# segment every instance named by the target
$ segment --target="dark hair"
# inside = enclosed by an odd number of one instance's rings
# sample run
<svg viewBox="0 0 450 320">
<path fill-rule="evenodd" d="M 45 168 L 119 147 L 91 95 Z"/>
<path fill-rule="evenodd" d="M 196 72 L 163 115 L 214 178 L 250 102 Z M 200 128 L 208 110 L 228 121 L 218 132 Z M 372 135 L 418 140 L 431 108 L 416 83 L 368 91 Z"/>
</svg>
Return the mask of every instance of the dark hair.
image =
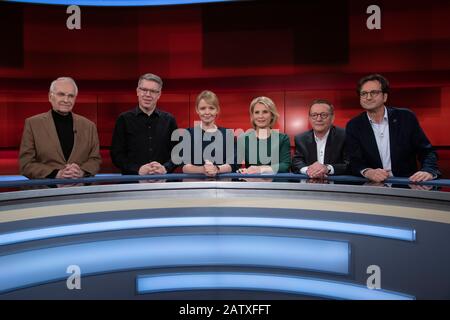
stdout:
<svg viewBox="0 0 450 320">
<path fill-rule="evenodd" d="M 309 108 L 309 112 L 310 112 L 313 105 L 318 104 L 325 104 L 329 106 L 330 112 L 332 114 L 334 114 L 334 107 L 332 103 L 325 99 L 316 99 L 310 104 Z"/>
<path fill-rule="evenodd" d="M 359 95 L 362 87 L 366 82 L 371 81 L 378 81 L 381 85 L 381 89 L 383 93 L 389 93 L 389 82 L 386 78 L 379 74 L 371 74 L 360 79 L 358 83 L 357 92 L 358 96 Z"/>
</svg>

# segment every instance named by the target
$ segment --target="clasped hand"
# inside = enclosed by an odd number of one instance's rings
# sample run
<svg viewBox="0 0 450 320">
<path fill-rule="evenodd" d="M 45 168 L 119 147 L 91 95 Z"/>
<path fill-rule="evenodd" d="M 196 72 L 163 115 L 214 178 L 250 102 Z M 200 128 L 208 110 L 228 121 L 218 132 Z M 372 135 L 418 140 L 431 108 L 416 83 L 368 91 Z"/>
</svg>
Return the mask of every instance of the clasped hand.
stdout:
<svg viewBox="0 0 450 320">
<path fill-rule="evenodd" d="M 158 162 L 154 161 L 140 167 L 138 174 L 141 175 L 163 174 L 166 174 L 167 172 L 166 168 Z"/>
<path fill-rule="evenodd" d="M 85 173 L 76 163 L 72 163 L 70 164 L 66 164 L 63 168 L 59 170 L 56 176 L 57 179 L 75 179 L 84 177 Z"/>
<path fill-rule="evenodd" d="M 308 165 L 307 174 L 310 178 L 320 179 L 323 179 L 327 177 L 328 172 L 328 168 L 327 166 L 316 161 L 316 162 L 309 166 Z"/>
</svg>

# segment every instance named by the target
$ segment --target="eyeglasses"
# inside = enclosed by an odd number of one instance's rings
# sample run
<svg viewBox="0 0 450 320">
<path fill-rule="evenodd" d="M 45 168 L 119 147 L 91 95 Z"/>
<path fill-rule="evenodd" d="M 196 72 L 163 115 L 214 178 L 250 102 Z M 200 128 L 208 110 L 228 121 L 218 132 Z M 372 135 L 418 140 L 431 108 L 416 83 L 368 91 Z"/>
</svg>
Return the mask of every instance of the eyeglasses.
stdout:
<svg viewBox="0 0 450 320">
<path fill-rule="evenodd" d="M 154 95 L 156 95 L 160 93 L 160 91 L 158 90 L 150 89 L 139 87 L 138 88 L 140 91 L 141 89 L 141 92 L 145 95 L 149 94 Z"/>
<path fill-rule="evenodd" d="M 63 99 L 66 97 L 70 100 L 71 100 L 75 99 L 76 95 L 72 94 L 67 94 L 63 92 L 52 92 L 52 94 L 57 96 L 58 98 Z"/>
<path fill-rule="evenodd" d="M 360 92 L 360 97 L 363 98 L 367 98 L 370 93 L 371 98 L 372 97 L 375 97 L 379 95 L 381 92 L 382 94 L 382 90 L 373 90 L 369 92 L 363 91 Z"/>
<path fill-rule="evenodd" d="M 316 120 L 320 115 L 320 118 L 324 120 L 328 118 L 331 114 L 332 113 L 321 112 L 323 113 L 315 113 L 309 114 L 309 117 L 313 119 L 314 120 Z"/>
</svg>

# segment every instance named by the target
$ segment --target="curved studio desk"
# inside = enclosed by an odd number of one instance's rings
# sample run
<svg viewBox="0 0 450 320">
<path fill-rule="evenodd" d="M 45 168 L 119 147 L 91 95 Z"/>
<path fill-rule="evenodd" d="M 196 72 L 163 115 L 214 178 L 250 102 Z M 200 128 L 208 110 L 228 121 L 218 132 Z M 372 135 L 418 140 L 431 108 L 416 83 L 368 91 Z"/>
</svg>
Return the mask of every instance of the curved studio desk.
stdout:
<svg viewBox="0 0 450 320">
<path fill-rule="evenodd" d="M 200 182 L 138 183 L 43 189 L 0 193 L 0 299 L 41 298 L 81 299 L 98 298 L 150 299 L 296 299 L 307 298 L 358 299 L 450 299 L 450 197 L 449 193 L 335 184 L 272 183 L 213 181 Z M 68 290 L 67 283 L 71 286 L 81 285 L 81 290 Z M 382 287 L 378 289 L 369 289 L 367 284 Z M 78 271 L 82 274 L 78 283 Z"/>
</svg>

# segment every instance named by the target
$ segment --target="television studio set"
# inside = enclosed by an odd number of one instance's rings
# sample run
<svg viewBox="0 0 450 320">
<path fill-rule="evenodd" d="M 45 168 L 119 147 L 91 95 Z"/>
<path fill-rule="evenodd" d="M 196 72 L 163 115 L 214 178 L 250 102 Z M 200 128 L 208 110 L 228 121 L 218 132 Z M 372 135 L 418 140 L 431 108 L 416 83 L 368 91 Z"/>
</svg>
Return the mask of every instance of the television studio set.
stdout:
<svg viewBox="0 0 450 320">
<path fill-rule="evenodd" d="M 230 1 L 210 0 L 7 0 L 0 2 L 0 276 L 0 300 L 132 300 L 183 301 L 175 314 L 204 317 L 238 315 L 269 316 L 276 300 L 450 300 L 450 52 L 450 1 L 441 0 Z M 222 302 L 220 310 L 207 303 Z"/>
</svg>

